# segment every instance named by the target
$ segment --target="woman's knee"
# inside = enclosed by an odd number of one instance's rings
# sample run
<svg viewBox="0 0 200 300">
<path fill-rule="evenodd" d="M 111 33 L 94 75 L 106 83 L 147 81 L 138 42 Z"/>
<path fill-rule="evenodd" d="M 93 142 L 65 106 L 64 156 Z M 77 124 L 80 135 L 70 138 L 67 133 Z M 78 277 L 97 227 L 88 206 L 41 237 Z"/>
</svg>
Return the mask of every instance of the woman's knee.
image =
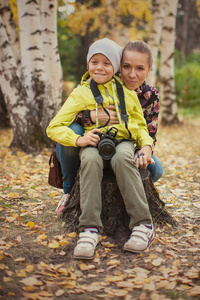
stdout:
<svg viewBox="0 0 200 300">
<path fill-rule="evenodd" d="M 157 181 L 162 177 L 163 173 L 163 169 L 162 165 L 160 161 L 157 157 L 153 156 L 151 157 L 154 159 L 155 163 L 154 165 L 149 164 L 147 168 L 150 172 L 151 173 L 153 182 L 156 182 Z"/>
</svg>

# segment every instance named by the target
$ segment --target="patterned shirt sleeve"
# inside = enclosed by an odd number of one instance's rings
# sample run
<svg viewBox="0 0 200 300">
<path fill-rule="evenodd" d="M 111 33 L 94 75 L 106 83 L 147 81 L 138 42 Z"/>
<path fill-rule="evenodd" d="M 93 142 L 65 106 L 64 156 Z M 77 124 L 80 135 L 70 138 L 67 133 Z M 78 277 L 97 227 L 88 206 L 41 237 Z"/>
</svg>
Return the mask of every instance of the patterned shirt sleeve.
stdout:
<svg viewBox="0 0 200 300">
<path fill-rule="evenodd" d="M 88 127 L 93 125 L 94 124 L 91 119 L 90 115 L 90 111 L 88 110 L 84 110 L 86 111 L 82 111 L 78 113 L 74 121 L 75 122 L 79 124 L 83 127 Z"/>
<path fill-rule="evenodd" d="M 152 137 L 153 141 L 153 147 L 155 146 L 156 142 L 156 137 L 158 124 L 159 106 L 159 94 L 158 90 L 154 87 L 152 86 L 146 85 L 145 81 L 136 91 L 137 94 L 143 110 L 144 117 L 146 121 L 149 134 Z"/>
</svg>

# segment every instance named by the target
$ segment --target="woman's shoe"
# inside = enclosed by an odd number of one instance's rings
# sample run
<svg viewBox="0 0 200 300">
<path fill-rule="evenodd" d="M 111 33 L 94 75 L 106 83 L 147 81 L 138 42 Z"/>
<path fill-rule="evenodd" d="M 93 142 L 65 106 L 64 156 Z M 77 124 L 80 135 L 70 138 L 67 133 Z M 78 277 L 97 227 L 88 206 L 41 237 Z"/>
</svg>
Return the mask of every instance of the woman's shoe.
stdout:
<svg viewBox="0 0 200 300">
<path fill-rule="evenodd" d="M 154 227 L 152 224 L 152 229 L 150 229 L 144 225 L 142 224 L 139 225 L 134 227 L 132 231 L 132 233 L 129 240 L 126 242 L 123 248 L 124 250 L 132 252 L 137 253 L 143 252 L 145 250 L 150 246 L 154 239 L 155 235 Z"/>
<path fill-rule="evenodd" d="M 92 259 L 94 256 L 96 247 L 98 243 L 98 236 L 100 236 L 96 233 L 92 233 L 89 231 L 85 231 L 87 232 L 81 232 L 79 235 L 79 239 L 76 246 L 74 250 L 74 258 L 79 259 Z"/>
<path fill-rule="evenodd" d="M 57 208 L 56 209 L 56 214 L 58 214 L 58 215 L 62 213 L 65 207 L 68 200 L 69 200 L 70 194 L 68 193 L 69 194 L 64 194 L 63 196 L 58 204 Z"/>
</svg>

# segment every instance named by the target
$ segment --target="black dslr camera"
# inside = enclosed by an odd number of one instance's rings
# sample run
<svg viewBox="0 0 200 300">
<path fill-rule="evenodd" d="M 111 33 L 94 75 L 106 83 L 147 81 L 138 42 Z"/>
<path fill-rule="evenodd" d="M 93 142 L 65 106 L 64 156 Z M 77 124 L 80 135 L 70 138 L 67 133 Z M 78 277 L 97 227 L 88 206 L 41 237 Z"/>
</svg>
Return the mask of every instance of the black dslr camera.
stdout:
<svg viewBox="0 0 200 300">
<path fill-rule="evenodd" d="M 117 146 L 118 142 L 118 141 L 115 137 L 118 131 L 118 129 L 114 127 L 112 127 L 105 133 L 100 133 L 102 134 L 96 133 L 100 138 L 100 140 L 97 147 L 100 155 L 104 160 L 109 160 L 112 158 L 116 151 L 115 147 Z"/>
</svg>

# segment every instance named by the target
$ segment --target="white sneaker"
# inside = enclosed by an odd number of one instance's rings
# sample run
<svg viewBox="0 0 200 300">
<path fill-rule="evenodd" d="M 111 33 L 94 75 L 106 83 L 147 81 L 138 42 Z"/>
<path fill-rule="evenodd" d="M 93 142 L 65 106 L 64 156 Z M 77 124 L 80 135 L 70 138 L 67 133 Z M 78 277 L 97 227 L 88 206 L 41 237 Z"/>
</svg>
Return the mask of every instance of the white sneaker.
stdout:
<svg viewBox="0 0 200 300">
<path fill-rule="evenodd" d="M 74 250 L 74 258 L 79 259 L 92 259 L 94 256 L 96 247 L 98 243 L 98 236 L 100 236 L 96 233 L 92 233 L 89 231 L 85 231 L 87 232 L 81 232 L 79 235 L 79 239 L 76 246 Z"/>
<path fill-rule="evenodd" d="M 129 240 L 126 242 L 123 248 L 124 250 L 132 252 L 139 253 L 145 250 L 150 246 L 154 239 L 155 235 L 153 224 L 152 225 L 152 229 L 147 228 L 145 225 L 141 224 L 139 226 L 135 226 L 132 231 L 132 233 Z"/>
<path fill-rule="evenodd" d="M 57 209 L 56 207 L 56 212 L 57 214 L 61 214 L 63 211 L 65 207 L 68 200 L 69 200 L 70 194 L 64 194 L 59 203 L 58 204 Z"/>
</svg>

